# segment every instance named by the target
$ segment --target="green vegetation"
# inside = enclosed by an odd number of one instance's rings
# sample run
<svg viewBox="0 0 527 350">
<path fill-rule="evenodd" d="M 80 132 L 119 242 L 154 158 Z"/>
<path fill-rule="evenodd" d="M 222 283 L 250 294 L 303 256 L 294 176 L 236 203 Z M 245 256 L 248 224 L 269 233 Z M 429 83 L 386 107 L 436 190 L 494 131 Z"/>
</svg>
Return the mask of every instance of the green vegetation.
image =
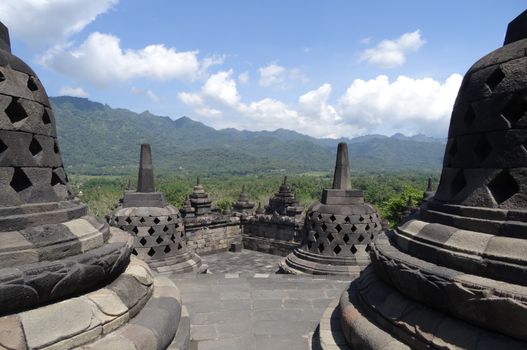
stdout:
<svg viewBox="0 0 527 350">
<path fill-rule="evenodd" d="M 72 181 L 72 187 L 90 207 L 94 215 L 103 216 L 111 212 L 129 181 L 135 186 L 140 143 L 148 143 L 152 146 L 157 188 L 164 193 L 170 203 L 180 207 L 194 186 L 196 174 L 202 175 L 202 183 L 216 206 L 226 210 L 237 198 L 244 183 L 251 201 L 264 205 L 278 188 L 285 174 L 289 174 L 289 180 L 301 204 L 307 208 L 312 202 L 320 199 L 321 190 L 330 186 L 336 148 L 336 144 L 341 141 L 348 142 L 353 186 L 364 191 L 366 201 L 375 205 L 383 217 L 388 219 L 392 225 L 400 220 L 409 195 L 417 205 L 421 197 L 429 175 L 437 182 L 445 145 L 444 141 L 420 135 L 409 137 L 399 134 L 388 137 L 380 135 L 368 135 L 351 139 L 318 139 L 287 130 L 252 132 L 232 129 L 216 130 L 186 117 L 175 120 L 145 112 L 140 114 L 124 109 L 117 109 L 85 99 L 64 96 L 51 98 L 65 165 Z"/>
<path fill-rule="evenodd" d="M 140 143 L 150 143 L 152 147 L 154 166 L 159 173 L 172 173 L 185 178 L 198 172 L 210 176 L 261 174 L 300 173 L 326 173 L 332 169 L 338 141 L 346 141 L 349 145 L 349 153 L 353 171 L 370 172 L 403 171 L 436 172 L 440 170 L 445 145 L 444 141 L 423 136 L 406 137 L 402 135 L 386 136 L 372 135 L 349 139 L 318 139 L 289 130 L 251 132 L 232 129 L 217 130 L 185 117 L 174 120 L 168 117 L 162 117 L 146 112 L 140 114 L 124 109 L 117 109 L 85 99 L 64 96 L 51 98 L 64 162 L 69 174 L 110 175 L 134 175 L 137 168 L 139 148 Z"/>
<path fill-rule="evenodd" d="M 408 196 L 412 197 L 414 204 L 418 204 L 422 197 L 428 177 L 432 177 L 434 183 L 437 184 L 438 178 L 437 174 L 431 173 L 389 173 L 352 174 L 352 181 L 353 187 L 364 191 L 366 201 L 374 205 L 379 211 L 382 217 L 388 219 L 393 226 L 400 220 L 405 208 Z M 240 176 L 224 175 L 201 177 L 201 182 L 213 201 L 214 205 L 221 209 L 227 209 L 238 198 L 242 185 L 246 184 L 246 190 L 251 201 L 265 205 L 270 197 L 277 191 L 283 179 L 283 175 L 267 175 L 254 175 Z M 101 217 L 111 212 L 129 182 L 135 188 L 136 178 L 129 176 L 71 176 L 72 189 L 78 194 L 82 192 L 81 197 L 83 201 L 87 203 L 94 214 Z M 322 189 L 331 187 L 332 177 L 329 173 L 310 173 L 288 176 L 289 181 L 300 203 L 306 208 L 313 202 L 320 199 Z M 177 176 L 170 174 L 162 173 L 156 177 L 156 189 L 164 193 L 170 204 L 181 207 L 187 195 L 191 193 L 196 180 L 194 176 Z"/>
</svg>

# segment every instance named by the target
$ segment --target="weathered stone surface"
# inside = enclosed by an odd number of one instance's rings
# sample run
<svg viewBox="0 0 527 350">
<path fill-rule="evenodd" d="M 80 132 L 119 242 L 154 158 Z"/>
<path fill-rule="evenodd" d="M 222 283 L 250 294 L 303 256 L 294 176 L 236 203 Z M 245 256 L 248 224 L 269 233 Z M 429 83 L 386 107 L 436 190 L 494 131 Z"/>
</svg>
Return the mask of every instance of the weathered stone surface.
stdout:
<svg viewBox="0 0 527 350">
<path fill-rule="evenodd" d="M 141 146 L 140 159 L 137 189 L 137 192 L 154 192 L 155 190 L 153 174 L 152 160 L 151 149 L 149 144 L 142 144 Z"/>
<path fill-rule="evenodd" d="M 50 345 L 67 337 L 71 337 L 95 327 L 98 324 L 94 324 L 92 308 L 95 306 L 84 300 L 76 298 L 47 306 L 47 307 L 36 309 L 29 313 L 21 313 L 20 315 L 26 336 L 28 346 L 32 348 L 39 348 Z M 52 323 L 53 327 L 48 326 Z"/>
<path fill-rule="evenodd" d="M 18 349 L 22 350 L 27 349 L 25 336 L 23 331 L 22 325 L 18 316 L 9 316 L 0 318 L 0 346 L 9 349 Z"/>
<path fill-rule="evenodd" d="M 342 326 L 349 345 L 375 349 L 384 349 L 385 345 L 373 343 L 375 335 L 382 329 L 402 343 L 413 348 L 483 349 L 498 348 L 527 348 L 527 267 L 527 161 L 524 142 L 527 137 L 527 104 L 524 99 L 527 86 L 527 41 L 525 37 L 527 25 L 527 11 L 510 23 L 504 46 L 479 60 L 466 74 L 453 109 L 440 184 L 434 196 L 425 194 L 425 200 L 418 210 L 396 229 L 376 238 L 370 253 L 372 264 L 340 299 Z M 345 318 L 348 310 L 361 310 L 372 326 L 368 334 L 363 332 L 355 320 Z"/>
<path fill-rule="evenodd" d="M 245 191 L 245 185 L 243 185 L 243 186 L 238 199 L 233 205 L 233 211 L 236 213 L 243 214 L 248 215 L 246 214 L 251 214 L 253 209 L 254 209 L 254 203 L 250 202 L 247 195 Z"/>
<path fill-rule="evenodd" d="M 279 264 L 284 271 L 292 273 L 329 274 L 355 275 L 365 266 L 369 263 L 368 253 L 372 241 L 382 230 L 381 220 L 374 208 L 371 205 L 364 203 L 363 192 L 351 189 L 349 174 L 349 162 L 346 143 L 341 143 L 338 147 L 333 185 L 333 189 L 324 189 L 321 203 L 315 203 L 308 210 L 303 229 L 304 235 L 301 245 Z"/>
<path fill-rule="evenodd" d="M 22 61 L 11 54 L 7 28 L 0 22 L 0 272 L 0 349 L 71 349 L 96 340 L 104 335 L 117 331 L 133 317 L 140 313 L 154 293 L 153 278 L 147 266 L 135 263 L 124 273 L 130 261 L 133 239 L 118 229 L 110 230 L 108 224 L 88 214 L 86 205 L 75 199 L 70 191 L 57 139 L 55 121 L 46 92 L 33 71 Z M 162 302 L 149 307 L 166 316 L 159 317 L 156 326 L 164 332 L 154 336 L 154 342 L 159 349 L 166 348 L 178 325 L 178 315 L 165 310 L 179 310 L 181 302 L 173 295 L 163 297 Z M 153 186 L 150 160 L 145 153 L 141 187 L 147 191 Z M 153 193 L 149 199 L 153 202 L 165 201 L 163 197 Z M 169 215 L 177 215 L 177 208 Z M 170 288 L 163 283 L 162 289 Z"/>
<path fill-rule="evenodd" d="M 504 41 L 504 45 L 512 43 L 519 40 L 526 39 L 527 37 L 527 11 L 525 11 L 509 23 L 507 30 L 506 36 Z"/>
<path fill-rule="evenodd" d="M 283 182 L 280 187 L 278 192 L 271 198 L 269 200 L 269 204 L 265 208 L 265 214 L 272 215 L 276 214 L 284 216 L 298 216 L 302 214 L 303 208 L 299 204 L 295 197 L 289 184 L 288 183 L 287 176 L 285 176 Z"/>
<path fill-rule="evenodd" d="M 110 225 L 126 231 L 134 238 L 132 254 L 144 260 L 153 263 L 152 267 L 159 272 L 168 268 L 172 272 L 189 272 L 201 270 L 201 258 L 188 249 L 183 220 L 177 208 L 167 204 L 163 194 L 158 192 L 152 192 L 155 190 L 150 145 L 142 144 L 141 150 L 137 192 L 128 190 L 124 194 L 122 201 L 108 220 Z"/>
</svg>

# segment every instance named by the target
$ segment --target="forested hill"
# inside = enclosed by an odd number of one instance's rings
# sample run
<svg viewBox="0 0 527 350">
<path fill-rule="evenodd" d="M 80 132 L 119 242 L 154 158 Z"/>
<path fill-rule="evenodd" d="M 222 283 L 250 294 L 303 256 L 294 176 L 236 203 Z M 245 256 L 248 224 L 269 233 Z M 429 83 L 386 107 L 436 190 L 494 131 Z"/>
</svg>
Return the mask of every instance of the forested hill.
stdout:
<svg viewBox="0 0 527 350">
<path fill-rule="evenodd" d="M 243 174 L 249 173 L 329 171 L 333 168 L 336 144 L 341 141 L 348 141 L 352 169 L 359 171 L 440 171 L 445 144 L 443 140 L 432 139 L 421 135 L 409 137 L 399 134 L 389 137 L 378 135 L 363 136 L 355 139 L 317 139 L 289 130 L 283 130 L 254 132 L 231 129 L 216 130 L 185 116 L 175 120 L 145 112 L 139 114 L 125 109 L 116 109 L 87 99 L 63 96 L 51 98 L 59 135 L 59 140 L 65 164 L 70 172 L 89 174 L 122 174 L 137 170 L 140 143 L 151 143 L 153 152 L 154 166 L 160 171 L 191 172 L 205 172 L 210 175 L 222 173 Z"/>
</svg>

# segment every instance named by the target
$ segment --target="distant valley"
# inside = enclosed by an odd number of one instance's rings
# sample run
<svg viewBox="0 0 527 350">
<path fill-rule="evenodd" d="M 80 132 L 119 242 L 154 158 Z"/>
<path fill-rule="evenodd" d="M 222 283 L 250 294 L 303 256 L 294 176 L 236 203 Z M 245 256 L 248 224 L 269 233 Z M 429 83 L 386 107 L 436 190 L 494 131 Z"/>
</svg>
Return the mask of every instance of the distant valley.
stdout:
<svg viewBox="0 0 527 350">
<path fill-rule="evenodd" d="M 128 174 L 135 171 L 138 162 L 139 144 L 150 143 L 153 149 L 154 165 L 159 172 L 222 174 L 287 173 L 299 173 L 317 171 L 330 171 L 333 166 L 337 142 L 348 142 L 352 170 L 359 172 L 384 172 L 403 171 L 438 172 L 441 167 L 446 140 L 432 138 L 421 135 L 408 137 L 398 133 L 390 137 L 379 135 L 368 135 L 350 139 L 319 139 L 284 129 L 257 132 L 228 129 L 217 130 L 187 117 L 176 119 L 154 115 L 148 112 L 137 113 L 124 109 L 114 108 L 83 98 L 63 96 L 51 98 L 57 125 L 61 150 L 68 171 L 83 174 Z"/>
</svg>

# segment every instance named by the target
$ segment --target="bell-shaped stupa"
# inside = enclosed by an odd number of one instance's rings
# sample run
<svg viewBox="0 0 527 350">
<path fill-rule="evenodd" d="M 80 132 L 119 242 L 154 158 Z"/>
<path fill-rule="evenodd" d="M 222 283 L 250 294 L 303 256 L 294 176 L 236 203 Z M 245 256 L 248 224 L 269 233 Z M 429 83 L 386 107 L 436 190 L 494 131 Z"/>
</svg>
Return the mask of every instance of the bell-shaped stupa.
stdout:
<svg viewBox="0 0 527 350">
<path fill-rule="evenodd" d="M 193 189 L 193 192 L 189 196 L 190 203 L 194 210 L 194 216 L 198 217 L 210 215 L 212 212 L 212 202 L 209 197 L 207 192 L 206 192 L 201 184 L 199 175 L 196 180 L 196 184 Z"/>
<path fill-rule="evenodd" d="M 309 209 L 304 225 L 304 236 L 301 246 L 288 255 L 280 264 L 282 270 L 291 273 L 327 274 L 334 275 L 357 275 L 369 262 L 368 252 L 373 238 L 382 231 L 381 224 L 378 214 L 372 206 L 364 202 L 363 191 L 352 189 L 350 180 L 348 152 L 347 144 L 341 142 L 338 146 L 332 189 L 323 189 L 321 202 L 313 204 Z"/>
<path fill-rule="evenodd" d="M 167 203 L 163 194 L 155 191 L 151 149 L 149 144 L 141 144 L 137 191 L 125 191 L 122 202 L 110 218 L 110 224 L 128 232 L 134 237 L 133 254 L 146 261 L 158 272 L 167 272 L 174 273 L 200 271 L 201 267 L 201 258 L 191 251 L 187 247 L 183 220 L 177 208 Z"/>
<path fill-rule="evenodd" d="M 302 214 L 303 208 L 299 204 L 295 197 L 290 185 L 289 185 L 287 176 L 284 176 L 283 183 L 280 185 L 279 190 L 273 197 L 269 199 L 269 204 L 265 208 L 265 214 L 272 215 L 276 213 L 283 216 L 297 216 Z"/>
<path fill-rule="evenodd" d="M 11 53 L 8 30 L 0 22 L 0 349 L 68 349 L 81 346 L 85 349 L 108 348 L 110 342 L 113 348 L 144 348 L 140 344 L 155 344 L 151 349 L 164 349 L 172 342 L 181 318 L 181 306 L 179 293 L 171 281 L 165 278 L 153 276 L 150 269 L 138 259 L 130 258 L 133 242 L 126 233 L 89 214 L 87 206 L 74 197 L 69 188 L 59 148 L 54 117 L 46 92 L 34 72 L 22 61 Z"/>
<path fill-rule="evenodd" d="M 340 308 L 342 331 L 350 347 L 365 349 L 429 349 L 433 348 L 472 349 L 527 349 L 527 343 L 527 38 L 527 10 L 509 25 L 504 46 L 488 54 L 473 65 L 466 74 L 453 109 L 440 184 L 434 197 L 426 200 L 415 216 L 387 234 L 376 239 L 371 254 L 372 263 L 340 298 Z"/>
<path fill-rule="evenodd" d="M 252 213 L 252 212 L 254 208 L 254 203 L 250 202 L 247 194 L 245 190 L 245 185 L 243 185 L 238 199 L 233 205 L 233 211 L 240 214 L 247 214 Z"/>
</svg>

